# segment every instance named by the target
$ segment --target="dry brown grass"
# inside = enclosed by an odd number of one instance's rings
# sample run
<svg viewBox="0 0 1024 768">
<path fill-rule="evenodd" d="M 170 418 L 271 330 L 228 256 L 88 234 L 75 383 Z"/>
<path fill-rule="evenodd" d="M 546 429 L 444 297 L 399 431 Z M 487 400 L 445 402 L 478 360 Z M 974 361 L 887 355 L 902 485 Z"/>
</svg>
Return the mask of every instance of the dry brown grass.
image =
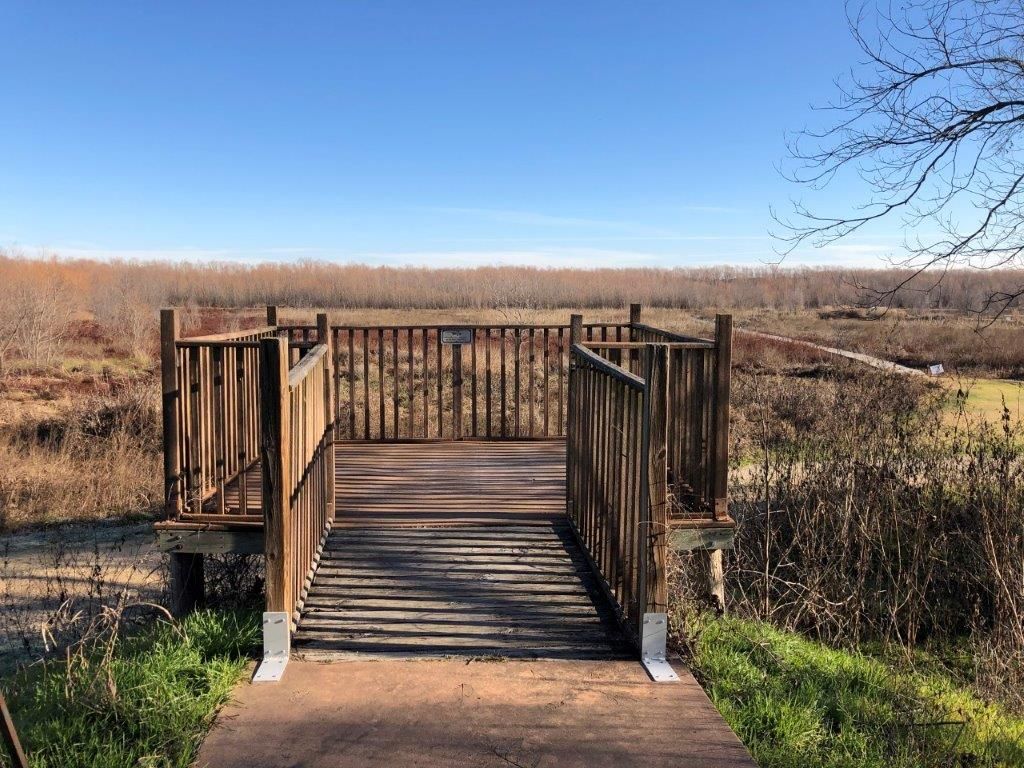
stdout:
<svg viewBox="0 0 1024 768">
<path fill-rule="evenodd" d="M 137 382 L 112 393 L 93 395 L 55 417 L 36 422 L 24 421 L 0 432 L 0 530 L 70 521 L 152 515 L 162 498 L 160 458 L 158 399 L 154 384 Z"/>
<path fill-rule="evenodd" d="M 754 330 L 780 334 L 834 347 L 866 353 L 919 369 L 934 363 L 942 363 L 950 373 L 1007 378 L 1024 378 L 1024 316 L 1011 315 L 991 323 L 970 315 L 951 313 L 894 311 L 876 316 L 856 311 L 813 311 L 791 312 L 741 311 L 737 318 L 738 325 Z"/>
</svg>

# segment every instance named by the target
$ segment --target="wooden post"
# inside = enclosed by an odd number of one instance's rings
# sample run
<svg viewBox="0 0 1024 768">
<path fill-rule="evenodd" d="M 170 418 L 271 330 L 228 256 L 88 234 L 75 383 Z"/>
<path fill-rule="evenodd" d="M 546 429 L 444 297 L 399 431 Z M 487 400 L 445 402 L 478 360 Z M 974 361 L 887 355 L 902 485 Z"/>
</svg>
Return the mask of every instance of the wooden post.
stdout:
<svg viewBox="0 0 1024 768">
<path fill-rule="evenodd" d="M 0 692 L 0 724 L 2 724 L 3 738 L 14 768 L 29 768 L 29 764 L 25 753 L 20 743 L 16 728 L 4 697 Z"/>
<path fill-rule="evenodd" d="M 728 475 L 729 451 L 730 386 L 733 325 L 731 315 L 717 314 L 716 319 L 715 332 L 716 364 L 714 394 L 714 462 L 712 482 L 713 508 L 715 518 L 719 520 L 728 519 Z"/>
<path fill-rule="evenodd" d="M 641 322 L 641 317 L 642 305 L 639 303 L 631 303 L 629 310 L 629 322 L 630 326 L 629 331 L 629 341 L 636 341 L 636 334 L 633 326 Z"/>
<path fill-rule="evenodd" d="M 725 586 L 723 556 L 723 549 L 712 549 L 707 551 L 707 572 L 709 593 L 717 610 L 721 612 L 725 612 Z"/>
<path fill-rule="evenodd" d="M 642 306 L 638 303 L 630 303 L 629 316 L 628 341 L 635 342 L 641 340 L 641 335 L 634 326 L 641 322 L 641 316 Z M 637 371 L 636 362 L 640 351 L 636 349 L 630 349 L 626 354 L 626 358 L 623 362 L 625 366 L 632 372 Z"/>
<path fill-rule="evenodd" d="M 336 362 L 333 338 L 327 313 L 318 313 L 317 318 L 318 339 L 321 344 L 326 344 L 329 363 L 328 374 L 325 378 L 324 406 L 327 410 L 325 422 L 326 428 L 324 450 L 327 469 L 324 490 L 329 519 L 333 522 L 335 514 L 335 419 L 337 408 L 335 400 L 337 395 L 335 386 L 336 378 L 335 366 Z"/>
<path fill-rule="evenodd" d="M 580 314 L 570 314 L 570 345 L 577 344 L 582 342 L 582 326 L 583 316 Z"/>
<path fill-rule="evenodd" d="M 667 347 L 663 344 L 646 344 L 646 355 L 643 435 L 646 470 L 643 479 L 646 483 L 647 504 L 641 510 L 641 536 L 645 545 L 644 592 L 645 606 L 642 612 L 653 613 L 668 612 L 667 561 L 668 521 L 667 478 Z"/>
<path fill-rule="evenodd" d="M 170 556 L 170 577 L 169 582 L 170 612 L 177 617 L 182 617 L 205 604 L 204 561 L 204 554 L 194 553 L 172 552 Z"/>
<path fill-rule="evenodd" d="M 291 570 L 288 566 L 291 552 L 290 520 L 290 404 L 288 378 L 289 346 L 288 339 L 283 336 L 260 339 L 260 357 L 261 433 L 260 457 L 262 468 L 262 504 L 264 523 L 264 544 L 266 567 L 266 611 L 292 614 L 292 599 Z"/>
<path fill-rule="evenodd" d="M 277 307 L 274 305 L 266 305 L 266 325 L 276 327 L 278 324 L 278 320 Z"/>
<path fill-rule="evenodd" d="M 180 458 L 180 439 L 178 417 L 180 394 L 178 387 L 177 354 L 176 343 L 180 335 L 180 324 L 176 309 L 162 309 L 160 313 L 161 351 L 162 417 L 163 428 L 165 512 L 168 519 L 177 519 L 183 510 Z M 174 616 L 183 616 L 204 603 L 204 567 L 203 554 L 171 552 L 169 564 L 169 607 Z"/>
<path fill-rule="evenodd" d="M 570 519 L 575 520 L 575 506 L 576 500 L 572 494 L 574 487 L 571 483 L 571 479 L 575 477 L 575 466 L 578 459 L 577 452 L 579 444 L 578 427 L 575 411 L 575 397 L 574 392 L 577 373 L 572 351 L 572 345 L 580 343 L 582 339 L 582 314 L 570 314 L 568 365 L 566 395 L 566 476 L 569 480 L 567 484 L 566 503 L 566 512 Z"/>
<path fill-rule="evenodd" d="M 731 362 L 733 327 L 731 315 L 717 313 L 715 329 L 716 360 L 714 414 L 715 420 L 714 465 L 712 481 L 713 509 L 715 520 L 728 520 L 728 480 Z M 726 610 L 723 553 L 722 549 L 710 549 L 707 553 L 707 569 L 709 593 L 720 611 Z"/>
<path fill-rule="evenodd" d="M 462 344 L 452 344 L 452 369 L 453 391 L 453 440 L 460 440 L 462 436 L 462 407 L 463 403 L 462 396 Z"/>
<path fill-rule="evenodd" d="M 173 309 L 161 309 L 160 314 L 163 446 L 164 454 L 164 494 L 166 515 L 168 519 L 176 519 L 181 511 L 181 480 L 180 476 L 178 416 L 179 399 L 176 343 L 180 334 L 180 326 L 177 311 Z"/>
</svg>

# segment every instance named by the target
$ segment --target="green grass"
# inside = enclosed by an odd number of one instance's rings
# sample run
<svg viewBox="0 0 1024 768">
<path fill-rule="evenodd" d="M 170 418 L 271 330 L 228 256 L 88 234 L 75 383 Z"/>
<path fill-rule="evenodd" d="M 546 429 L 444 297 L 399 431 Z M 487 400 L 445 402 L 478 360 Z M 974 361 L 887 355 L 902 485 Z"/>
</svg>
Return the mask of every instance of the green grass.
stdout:
<svg viewBox="0 0 1024 768">
<path fill-rule="evenodd" d="M 121 641 L 109 663 L 93 655 L 70 664 L 63 660 L 33 667 L 4 682 L 18 730 L 34 768 L 90 766 L 96 768 L 189 766 L 217 711 L 247 667 L 249 656 L 258 642 L 258 621 L 254 613 L 201 611 L 190 616 L 177 628 L 163 621 Z"/>
<path fill-rule="evenodd" d="M 763 768 L 815 767 L 900 768 L 939 766 L 1024 766 L 1024 720 L 1013 716 L 997 705 L 984 702 L 944 670 L 923 661 L 910 667 L 884 658 L 834 649 L 760 623 L 728 618 L 702 621 L 695 644 L 693 667 L 717 707 Z"/>
<path fill-rule="evenodd" d="M 1002 417 L 1004 406 L 1009 410 L 1011 419 L 1017 422 L 1024 417 L 1024 382 L 1002 379 L 981 379 L 966 381 L 962 383 L 952 379 L 946 379 L 942 381 L 954 394 L 961 386 L 967 395 L 963 405 L 967 412 L 997 424 Z M 950 398 L 949 408 L 956 411 L 957 403 L 956 398 Z"/>
</svg>

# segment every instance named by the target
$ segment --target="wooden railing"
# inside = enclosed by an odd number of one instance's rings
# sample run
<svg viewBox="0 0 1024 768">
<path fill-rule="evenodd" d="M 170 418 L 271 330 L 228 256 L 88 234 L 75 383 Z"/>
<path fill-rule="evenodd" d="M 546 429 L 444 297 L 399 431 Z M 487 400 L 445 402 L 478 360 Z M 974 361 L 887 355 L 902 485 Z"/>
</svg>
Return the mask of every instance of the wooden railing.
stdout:
<svg viewBox="0 0 1024 768">
<path fill-rule="evenodd" d="M 262 502 L 266 566 L 266 610 L 288 614 L 294 628 L 334 517 L 334 428 L 332 416 L 332 379 L 330 345 L 318 344 L 309 350 L 289 372 L 289 360 L 292 348 L 285 336 L 260 341 L 261 371 L 261 426 Z"/>
<path fill-rule="evenodd" d="M 276 328 L 269 327 L 184 339 L 179 338 L 178 318 L 174 310 L 163 310 L 161 314 L 161 339 L 166 513 L 169 518 L 182 519 L 209 514 L 224 516 L 244 514 L 246 477 L 258 458 L 259 444 L 259 339 L 274 335 Z M 225 489 L 232 481 L 239 485 L 242 498 L 241 510 L 227 508 Z"/>
<path fill-rule="evenodd" d="M 704 339 L 677 334 L 637 323 L 631 324 L 632 340 L 628 342 L 586 341 L 586 346 L 616 365 L 641 377 L 646 367 L 647 342 L 657 342 L 665 347 L 667 356 L 667 458 L 672 516 L 679 519 L 727 521 L 728 436 L 732 326 L 730 315 L 720 315 L 716 318 L 715 339 Z"/>
<path fill-rule="evenodd" d="M 627 629 L 639 639 L 645 614 L 667 611 L 667 581 L 666 564 L 668 525 L 666 476 L 667 348 L 663 345 L 647 345 L 642 377 L 606 359 L 581 344 L 572 345 L 569 387 L 570 414 L 567 447 L 567 512 L 578 537 Z"/>
<path fill-rule="evenodd" d="M 472 438 L 509 439 L 559 438 L 565 435 L 565 396 L 569 346 L 567 325 L 332 326 L 337 413 L 338 439 L 359 440 L 451 439 Z M 628 339 L 628 324 L 587 324 L 583 331 L 590 337 L 602 339 Z"/>
</svg>

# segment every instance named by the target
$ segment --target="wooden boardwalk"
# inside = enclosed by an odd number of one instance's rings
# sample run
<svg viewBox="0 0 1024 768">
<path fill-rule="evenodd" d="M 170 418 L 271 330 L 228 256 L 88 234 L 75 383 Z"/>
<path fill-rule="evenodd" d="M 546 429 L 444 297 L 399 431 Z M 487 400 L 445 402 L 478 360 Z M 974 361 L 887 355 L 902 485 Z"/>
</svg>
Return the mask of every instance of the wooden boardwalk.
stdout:
<svg viewBox="0 0 1024 768">
<path fill-rule="evenodd" d="M 292 645 L 300 655 L 319 658 L 384 657 L 494 656 L 524 658 L 614 658 L 628 655 L 612 614 L 565 519 L 564 443 L 453 443 L 345 445 L 338 450 L 336 527 L 329 536 Z"/>
<path fill-rule="evenodd" d="M 285 325 L 270 306 L 265 327 L 183 339 L 175 310 L 161 311 L 165 521 L 157 525 L 159 546 L 169 554 L 171 607 L 182 615 L 203 600 L 203 557 L 225 553 L 264 553 L 266 594 L 259 685 L 244 686 L 199 755 L 199 766 L 551 765 L 570 766 L 751 766 L 750 758 L 690 674 L 665 669 L 669 547 L 707 549 L 711 594 L 721 593 L 721 548 L 732 542 L 727 491 L 731 317 L 719 315 L 713 340 L 684 336 L 641 323 L 641 305 L 630 305 L 629 322 L 585 323 L 579 314 L 558 325 L 335 325 L 321 312 L 313 325 Z M 491 663 L 499 659 L 538 659 L 539 663 Z"/>
<path fill-rule="evenodd" d="M 565 518 L 565 440 L 539 440 L 535 441 L 479 441 L 390 443 L 338 442 L 335 449 L 336 526 L 347 527 L 468 524 L 543 523 Z M 255 518 L 262 514 L 262 475 L 258 461 L 240 478 L 233 479 L 224 489 L 227 515 L 249 514 Z M 245 493 L 239 491 L 244 481 Z"/>
<path fill-rule="evenodd" d="M 477 441 L 379 444 L 365 443 L 339 443 L 336 447 L 336 526 L 362 528 L 366 527 L 482 525 L 543 525 L 565 520 L 565 441 Z"/>
</svg>

